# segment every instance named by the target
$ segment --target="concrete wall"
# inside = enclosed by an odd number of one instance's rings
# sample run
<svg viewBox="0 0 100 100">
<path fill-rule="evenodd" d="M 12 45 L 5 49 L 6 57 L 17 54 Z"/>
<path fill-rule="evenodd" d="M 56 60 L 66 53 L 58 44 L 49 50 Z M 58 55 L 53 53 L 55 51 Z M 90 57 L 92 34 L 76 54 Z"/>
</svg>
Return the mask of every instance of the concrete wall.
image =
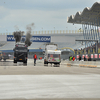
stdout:
<svg viewBox="0 0 100 100">
<path fill-rule="evenodd" d="M 62 42 L 71 43 L 75 44 L 75 37 L 71 36 L 51 36 L 51 42 L 57 42 L 64 43 Z"/>
<path fill-rule="evenodd" d="M 0 35 L 0 42 L 3 41 L 7 41 L 7 35 Z"/>
</svg>

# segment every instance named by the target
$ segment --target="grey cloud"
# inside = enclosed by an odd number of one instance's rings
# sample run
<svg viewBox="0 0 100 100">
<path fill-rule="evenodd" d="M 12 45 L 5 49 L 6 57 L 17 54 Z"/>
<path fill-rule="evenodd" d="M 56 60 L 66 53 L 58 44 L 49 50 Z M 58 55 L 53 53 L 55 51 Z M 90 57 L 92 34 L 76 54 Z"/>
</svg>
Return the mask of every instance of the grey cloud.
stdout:
<svg viewBox="0 0 100 100">
<path fill-rule="evenodd" d="M 7 8 L 14 9 L 32 9 L 47 10 L 57 10 L 61 9 L 76 8 L 83 8 L 88 6 L 92 6 L 92 4 L 96 1 L 94 0 L 89 1 L 91 0 L 72 0 L 74 1 L 70 0 L 5 0 L 6 5 L 3 5 L 7 7 Z"/>
</svg>

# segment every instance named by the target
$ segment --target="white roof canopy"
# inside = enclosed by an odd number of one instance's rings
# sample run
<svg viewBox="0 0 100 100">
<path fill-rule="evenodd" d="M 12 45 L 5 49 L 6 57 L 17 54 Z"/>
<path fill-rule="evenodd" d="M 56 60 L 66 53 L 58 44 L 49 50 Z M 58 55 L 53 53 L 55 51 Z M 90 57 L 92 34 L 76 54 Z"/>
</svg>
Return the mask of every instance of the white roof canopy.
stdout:
<svg viewBox="0 0 100 100">
<path fill-rule="evenodd" d="M 90 9 L 89 7 L 83 8 L 85 9 L 81 12 L 77 12 L 75 15 L 71 15 L 70 17 L 67 17 L 67 21 L 68 23 L 79 24 L 90 24 L 98 26 L 100 26 L 100 2 L 95 2 Z"/>
</svg>

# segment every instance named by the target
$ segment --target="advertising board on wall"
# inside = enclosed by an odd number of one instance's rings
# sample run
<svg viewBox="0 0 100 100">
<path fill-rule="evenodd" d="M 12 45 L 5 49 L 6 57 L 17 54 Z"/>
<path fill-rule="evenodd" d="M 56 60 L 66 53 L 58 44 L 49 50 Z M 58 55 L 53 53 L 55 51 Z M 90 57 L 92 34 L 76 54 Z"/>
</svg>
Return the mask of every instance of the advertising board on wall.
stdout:
<svg viewBox="0 0 100 100">
<path fill-rule="evenodd" d="M 15 39 L 13 35 L 7 35 L 7 41 L 15 41 Z"/>
<path fill-rule="evenodd" d="M 31 41 L 34 42 L 51 42 L 51 37 L 49 36 L 32 36 Z"/>
<path fill-rule="evenodd" d="M 51 42 L 51 36 L 32 36 L 30 40 L 30 41 L 35 42 Z M 15 41 L 15 39 L 13 35 L 7 35 L 7 41 Z M 25 36 L 22 37 L 25 38 Z"/>
</svg>

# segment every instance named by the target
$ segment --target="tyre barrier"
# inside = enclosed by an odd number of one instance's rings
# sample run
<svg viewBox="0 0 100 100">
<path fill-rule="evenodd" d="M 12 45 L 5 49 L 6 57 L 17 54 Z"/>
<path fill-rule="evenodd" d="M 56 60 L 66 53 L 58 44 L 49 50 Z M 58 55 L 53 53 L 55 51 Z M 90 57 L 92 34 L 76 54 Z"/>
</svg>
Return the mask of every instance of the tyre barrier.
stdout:
<svg viewBox="0 0 100 100">
<path fill-rule="evenodd" d="M 76 66 L 80 67 L 84 67 L 97 68 L 97 67 L 100 68 L 100 61 L 66 61 L 67 65 L 67 67 L 71 67 L 74 66 L 72 67 Z"/>
<path fill-rule="evenodd" d="M 68 63 L 67 66 L 67 67 L 71 67 L 72 65 Z"/>
<path fill-rule="evenodd" d="M 90 68 L 94 67 L 98 67 L 94 65 L 81 65 L 80 63 L 79 67 L 92 67 Z"/>
</svg>

